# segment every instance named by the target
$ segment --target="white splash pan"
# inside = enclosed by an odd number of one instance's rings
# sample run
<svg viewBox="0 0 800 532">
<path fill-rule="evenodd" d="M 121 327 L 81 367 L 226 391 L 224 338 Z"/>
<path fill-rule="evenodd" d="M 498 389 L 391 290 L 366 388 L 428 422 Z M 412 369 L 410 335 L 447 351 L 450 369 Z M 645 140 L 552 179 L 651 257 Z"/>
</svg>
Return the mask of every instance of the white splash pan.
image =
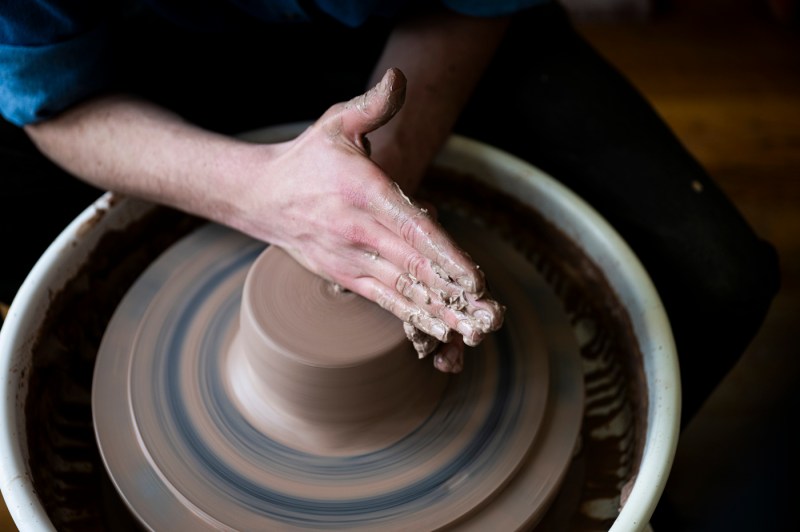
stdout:
<svg viewBox="0 0 800 532">
<path fill-rule="evenodd" d="M 436 160 L 438 165 L 476 176 L 498 190 L 511 194 L 540 213 L 582 248 L 601 270 L 627 310 L 642 354 L 648 399 L 647 426 L 639 472 L 628 499 L 611 528 L 613 532 L 645 530 L 666 483 L 678 441 L 680 410 L 680 384 L 677 357 L 669 324 L 662 304 L 650 279 L 634 254 L 622 239 L 598 213 L 564 186 L 528 163 L 490 146 L 459 136 L 452 136 Z M 51 295 L 59 292 L 85 261 L 103 235 L 110 231 L 125 228 L 146 214 L 154 206 L 144 202 L 105 194 L 73 221 L 48 248 L 30 272 L 15 298 L 0 334 L 0 396 L 2 414 L 0 433 L 0 489 L 16 525 L 23 531 L 55 530 L 35 492 L 29 467 L 25 425 L 25 403 L 31 364 L 31 348 L 44 319 Z M 307 124 L 288 124 L 248 133 L 241 138 L 259 142 L 274 142 L 291 138 L 300 132 Z"/>
</svg>

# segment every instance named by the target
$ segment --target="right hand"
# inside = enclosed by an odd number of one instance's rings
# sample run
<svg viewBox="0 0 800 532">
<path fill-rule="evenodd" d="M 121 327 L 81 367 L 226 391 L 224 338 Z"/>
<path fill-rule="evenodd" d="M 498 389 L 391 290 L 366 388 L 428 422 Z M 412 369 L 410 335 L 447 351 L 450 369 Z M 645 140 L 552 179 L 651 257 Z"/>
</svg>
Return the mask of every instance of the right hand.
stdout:
<svg viewBox="0 0 800 532">
<path fill-rule="evenodd" d="M 400 70 L 390 69 L 373 89 L 347 102 L 336 104 L 295 140 L 263 148 L 270 150 L 269 162 L 254 172 L 241 196 L 233 225 L 254 237 L 279 245 L 309 270 L 378 304 L 409 324 L 442 342 L 451 342 L 457 334 L 468 345 L 477 345 L 488 332 L 495 330 L 502 324 L 504 308 L 494 300 L 484 297 L 485 285 L 483 274 L 467 254 L 458 247 L 435 220 L 408 198 L 385 172 L 371 160 L 367 134 L 387 123 L 403 104 L 406 82 Z M 455 341 L 435 357 L 437 367 L 446 371 L 460 370 L 461 343 Z"/>
</svg>

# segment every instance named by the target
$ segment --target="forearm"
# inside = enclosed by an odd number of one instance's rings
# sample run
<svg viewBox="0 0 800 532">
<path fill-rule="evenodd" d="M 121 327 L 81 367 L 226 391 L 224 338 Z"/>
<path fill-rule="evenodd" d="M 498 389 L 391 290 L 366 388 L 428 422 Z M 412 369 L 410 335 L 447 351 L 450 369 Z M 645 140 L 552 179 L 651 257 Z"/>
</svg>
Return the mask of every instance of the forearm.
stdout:
<svg viewBox="0 0 800 532">
<path fill-rule="evenodd" d="M 394 30 L 374 71 L 373 78 L 378 78 L 385 69 L 392 66 L 400 68 L 408 79 L 406 102 L 402 110 L 384 127 L 370 135 L 375 160 L 406 190 L 412 192 L 417 186 L 425 170 L 448 136 L 457 118 L 497 48 L 508 23 L 506 18 L 474 18 L 443 11 L 414 17 L 402 23 Z"/>
<path fill-rule="evenodd" d="M 474 345 L 502 323 L 503 308 L 495 301 L 482 298 L 485 283 L 478 267 L 457 247 L 436 222 L 408 201 L 383 170 L 370 159 L 363 139 L 386 124 L 403 104 L 406 83 L 403 74 L 393 69 L 386 72 L 381 82 L 367 93 L 332 106 L 296 139 L 280 144 L 251 144 L 205 131 L 152 104 L 126 96 L 99 98 L 74 108 L 42 124 L 25 128 L 42 151 L 68 171 L 98 186 L 157 201 L 233 227 L 253 237 L 283 247 L 306 268 L 381 305 L 406 322 L 443 342 L 452 339 L 455 330 L 467 345 Z M 458 343 L 436 357 L 437 368 L 457 372 L 462 351 Z M 447 307 L 447 301 L 466 297 L 466 308 Z"/>
<path fill-rule="evenodd" d="M 150 103 L 126 95 L 115 95 L 92 100 L 67 111 L 55 118 L 39 124 L 26 126 L 25 130 L 40 150 L 52 160 L 74 175 L 100 188 L 116 191 L 165 204 L 223 223 L 227 223 L 236 215 L 235 199 L 243 185 L 238 178 L 248 174 L 245 167 L 253 162 L 254 146 L 203 130 L 184 121 L 180 117 Z"/>
</svg>

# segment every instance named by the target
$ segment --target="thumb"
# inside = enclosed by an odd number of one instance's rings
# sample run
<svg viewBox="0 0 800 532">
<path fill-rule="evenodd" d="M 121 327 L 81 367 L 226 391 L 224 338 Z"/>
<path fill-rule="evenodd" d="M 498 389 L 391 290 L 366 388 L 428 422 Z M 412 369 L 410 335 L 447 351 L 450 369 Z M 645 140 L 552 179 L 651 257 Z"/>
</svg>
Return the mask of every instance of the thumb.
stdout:
<svg viewBox="0 0 800 532">
<path fill-rule="evenodd" d="M 380 82 L 364 94 L 358 96 L 345 103 L 340 116 L 340 133 L 349 139 L 361 145 L 366 134 L 386 124 L 400 109 L 404 102 L 406 87 L 406 79 L 403 73 L 397 68 L 390 68 L 385 73 Z"/>
</svg>

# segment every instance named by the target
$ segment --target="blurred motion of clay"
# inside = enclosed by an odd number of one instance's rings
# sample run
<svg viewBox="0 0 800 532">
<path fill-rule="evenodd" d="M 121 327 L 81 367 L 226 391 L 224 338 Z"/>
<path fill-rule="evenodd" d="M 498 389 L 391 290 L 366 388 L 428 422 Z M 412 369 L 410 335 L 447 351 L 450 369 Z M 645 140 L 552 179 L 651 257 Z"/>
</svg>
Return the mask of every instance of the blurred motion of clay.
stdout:
<svg viewBox="0 0 800 532">
<path fill-rule="evenodd" d="M 103 459 L 120 494 L 142 523 L 153 529 L 312 529 L 332 524 L 347 529 L 480 529 L 501 522 L 518 529 L 541 520 L 565 477 L 578 438 L 583 410 L 579 354 L 558 302 L 524 258 L 485 229 L 453 219 L 447 228 L 457 238 L 473 240 L 467 249 L 488 273 L 503 271 L 492 291 L 508 305 L 506 325 L 467 352 L 464 371 L 456 375 L 439 372 L 428 359 L 419 359 L 398 318 L 356 294 L 340 290 L 303 268 L 281 249 L 264 245 L 229 229 L 209 224 L 184 237 L 153 262 L 126 294 L 105 332 L 95 368 L 93 395 L 95 426 Z M 539 325 L 539 311 L 547 313 L 547 335 Z"/>
<path fill-rule="evenodd" d="M 245 281 L 239 331 L 230 353 L 227 368 L 230 391 L 250 423 L 264 433 L 291 446 L 321 454 L 366 452 L 392 444 L 421 424 L 430 414 L 440 399 L 447 379 L 430 364 L 420 363 L 397 318 L 373 303 L 353 293 L 341 290 L 305 269 L 279 247 L 268 247 L 253 264 Z"/>
</svg>

